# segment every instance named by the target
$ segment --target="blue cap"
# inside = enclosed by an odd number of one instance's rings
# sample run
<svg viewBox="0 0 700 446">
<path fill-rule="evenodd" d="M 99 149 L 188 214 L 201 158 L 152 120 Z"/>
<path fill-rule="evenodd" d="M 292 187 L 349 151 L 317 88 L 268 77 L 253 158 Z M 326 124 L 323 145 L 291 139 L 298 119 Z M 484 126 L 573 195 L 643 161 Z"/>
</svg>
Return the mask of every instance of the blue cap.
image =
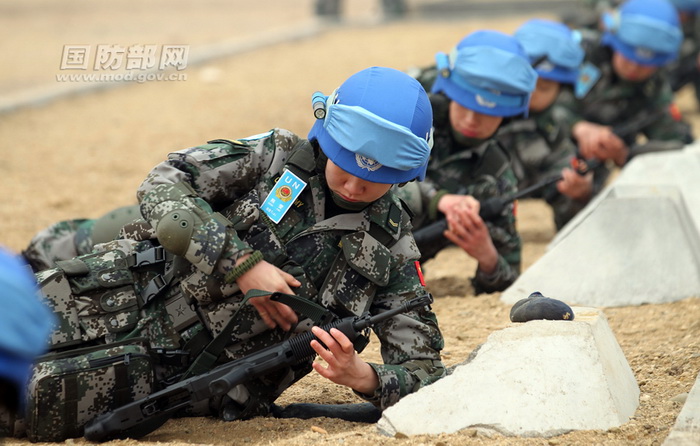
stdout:
<svg viewBox="0 0 700 446">
<path fill-rule="evenodd" d="M 37 286 L 28 266 L 17 257 L 0 248 L 0 307 L 0 372 L 0 376 L 9 379 L 19 387 L 20 395 L 23 401 L 26 384 L 31 372 L 31 367 L 35 357 L 46 351 L 54 320 L 53 314 L 42 302 L 37 290 Z"/>
<path fill-rule="evenodd" d="M 424 180 L 432 143 L 432 108 L 427 94 L 418 81 L 401 71 L 383 67 L 370 67 L 351 76 L 327 98 L 324 117 L 315 122 L 308 135 L 308 140 L 317 140 L 321 148 L 330 160 L 348 173 L 371 182 L 390 184 L 397 184 L 415 179 Z M 316 92 L 314 101 L 318 102 Z"/>
<path fill-rule="evenodd" d="M 449 56 L 439 52 L 436 57 L 438 76 L 432 88 L 432 92 L 443 92 L 452 100 L 469 109 L 488 115 L 506 117 L 527 113 L 530 96 L 536 85 L 537 74 L 532 67 L 525 51 L 514 37 L 498 31 L 484 30 L 475 32 L 462 39 Z"/>
<path fill-rule="evenodd" d="M 630 0 L 624 3 L 616 12 L 603 14 L 603 23 L 606 30 L 601 41 L 623 55 L 628 59 L 642 65 L 661 66 L 673 60 L 677 57 L 683 38 L 677 10 L 668 0 Z"/>
<path fill-rule="evenodd" d="M 580 44 L 581 37 L 580 33 L 573 31 L 563 23 L 542 19 L 533 19 L 526 22 L 514 32 L 514 36 L 523 47 L 531 62 L 536 64 L 534 68 L 540 78 L 546 79 L 558 82 L 572 84 L 577 80 L 580 66 L 584 58 L 584 51 Z"/>
<path fill-rule="evenodd" d="M 671 0 L 671 3 L 676 7 L 678 11 L 685 12 L 696 12 L 700 11 L 700 0 Z"/>
</svg>

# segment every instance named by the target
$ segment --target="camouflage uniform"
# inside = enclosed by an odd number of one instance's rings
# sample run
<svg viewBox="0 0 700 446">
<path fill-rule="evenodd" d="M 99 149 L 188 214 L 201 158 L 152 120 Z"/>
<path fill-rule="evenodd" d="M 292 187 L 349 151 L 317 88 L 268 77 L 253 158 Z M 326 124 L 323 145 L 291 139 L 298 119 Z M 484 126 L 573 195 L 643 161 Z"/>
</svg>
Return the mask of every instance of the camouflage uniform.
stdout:
<svg viewBox="0 0 700 446">
<path fill-rule="evenodd" d="M 116 238 L 120 229 L 123 225 L 140 217 L 138 206 L 126 206 L 115 209 L 96 219 L 72 219 L 58 222 L 38 232 L 22 252 L 23 257 L 36 273 L 55 266 L 57 261 L 68 260 L 74 257 L 91 253 L 96 244 L 107 242 Z"/>
<path fill-rule="evenodd" d="M 410 183 L 399 190 L 400 196 L 408 203 L 415 214 L 414 227 L 418 229 L 438 219 L 437 201 L 444 193 L 469 194 L 481 202 L 489 198 L 508 195 L 517 191 L 517 181 L 511 168 L 507 154 L 495 139 L 475 141 L 471 144 L 458 142 L 453 132 L 449 119 L 449 99 L 443 94 L 430 94 L 434 120 L 434 142 L 425 182 L 419 183 Z M 486 222 L 492 240 L 499 254 L 497 270 L 488 276 L 478 269 L 472 281 L 476 293 L 502 291 L 515 281 L 520 272 L 521 258 L 521 240 L 515 226 L 514 206 L 510 203 L 496 219 Z M 425 87 L 429 82 L 422 75 L 417 78 Z M 434 69 L 429 69 L 425 73 L 428 77 Z"/>
<path fill-rule="evenodd" d="M 60 263 L 59 267 L 37 274 L 44 294 L 52 302 L 61 322 L 51 341 L 55 350 L 83 343 L 117 342 L 145 336 L 152 348 L 189 353 L 157 370 L 157 384 L 176 379 L 209 341 L 233 323 L 234 328 L 218 362 L 230 361 L 286 339 L 290 334 L 279 328 L 270 330 L 235 285 L 224 282 L 224 271 L 243 255 L 258 249 L 267 261 L 294 275 L 303 284 L 294 292 L 343 316 L 380 313 L 396 306 L 422 289 L 412 261 L 420 256 L 410 233 L 410 220 L 397 198 L 390 192 L 358 213 L 341 213 L 331 203 L 323 174 L 324 156 L 312 151 L 308 142 L 285 130 L 278 129 L 241 141 L 216 140 L 205 145 L 169 154 L 168 160 L 155 167 L 137 191 L 144 220 L 123 228 L 125 238 L 97 246 L 97 253 Z M 439 356 L 444 343 L 434 314 L 426 309 L 392 317 L 374 329 L 382 344 L 383 364 L 371 364 L 381 383 L 373 395 L 358 395 L 384 409 L 405 395 L 444 376 L 445 371 Z M 278 225 L 273 223 L 259 208 L 285 167 L 307 175 L 308 185 Z M 311 362 L 245 384 L 252 398 L 244 416 L 263 414 L 282 391 L 311 370 Z M 185 214 L 195 216 L 187 237 L 173 252 L 163 252 L 153 231 Z M 227 401 L 222 401 L 196 412 L 220 411 Z M 309 330 L 309 319 L 300 321 L 295 332 Z M 311 156 L 289 158 L 303 146 Z"/>
<path fill-rule="evenodd" d="M 576 156 L 577 148 L 570 136 L 568 129 L 561 121 L 561 113 L 557 106 L 551 106 L 540 113 L 530 112 L 529 118 L 514 119 L 498 130 L 497 139 L 509 152 L 512 167 L 518 182 L 518 188 L 521 190 L 558 176 L 564 168 L 571 167 L 571 159 Z M 559 193 L 555 182 L 533 193 L 531 197 L 544 199 L 553 209 L 556 227 L 559 229 L 586 205 L 588 201 L 578 201 Z M 602 166 L 595 171 L 593 195 L 598 193 L 610 172 Z"/>
<path fill-rule="evenodd" d="M 624 81 L 615 74 L 612 65 L 612 48 L 600 44 L 600 33 L 588 33 L 582 45 L 586 51 L 586 59 L 600 71 L 600 77 L 584 96 L 579 99 L 571 92 L 563 90 L 556 102 L 567 110 L 566 122 L 570 128 L 578 122 L 584 120 L 607 126 L 618 126 L 630 124 L 647 114 L 663 111 L 653 122 L 627 135 L 622 138 L 631 150 L 637 153 L 664 150 L 676 150 L 693 141 L 689 126 L 678 116 L 674 116 L 673 93 L 662 69 L 643 82 L 632 82 Z M 648 141 L 642 146 L 634 146 L 638 135 L 644 135 Z"/>
</svg>

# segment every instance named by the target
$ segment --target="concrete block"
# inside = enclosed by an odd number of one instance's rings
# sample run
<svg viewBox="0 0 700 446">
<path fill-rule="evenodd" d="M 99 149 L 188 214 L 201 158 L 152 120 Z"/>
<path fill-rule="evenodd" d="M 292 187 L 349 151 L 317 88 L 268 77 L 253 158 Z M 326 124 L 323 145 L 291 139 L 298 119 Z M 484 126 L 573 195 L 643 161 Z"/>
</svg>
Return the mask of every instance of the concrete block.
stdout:
<svg viewBox="0 0 700 446">
<path fill-rule="evenodd" d="M 625 357 L 602 312 L 594 308 L 574 307 L 575 321 L 532 321 L 521 324 L 515 324 L 491 334 L 485 343 L 474 352 L 468 361 L 454 369 L 453 373 L 439 381 L 408 396 L 395 405 L 385 410 L 377 426 L 385 435 L 394 435 L 399 432 L 408 435 L 451 433 L 471 427 L 511 436 L 548 437 L 574 430 L 607 429 L 623 424 L 633 416 L 639 402 L 639 388 Z"/>
<path fill-rule="evenodd" d="M 649 193 L 654 195 L 657 186 L 664 190 L 676 189 L 685 205 L 688 214 L 696 232 L 700 232 L 700 175 L 696 175 L 700 168 L 700 142 L 687 146 L 683 150 L 666 152 L 650 153 L 633 158 L 622 170 L 614 182 L 602 191 L 578 214 L 563 228 L 556 235 L 550 244 L 549 249 L 554 246 L 582 223 L 597 207 L 604 200 L 617 196 L 620 186 L 625 187 L 629 191 L 634 191 L 639 196 Z"/>
<path fill-rule="evenodd" d="M 700 444 L 700 376 L 698 376 L 674 425 L 669 435 L 664 442 L 662 446 L 696 446 Z"/>
<path fill-rule="evenodd" d="M 561 238 L 536 262 L 527 269 L 500 297 L 504 303 L 514 303 L 535 291 L 570 304 L 595 307 L 607 307 L 669 302 L 700 295 L 700 236 L 691 216 L 685 196 L 676 185 L 646 185 L 622 183 L 609 188 L 605 196 L 584 216 Z"/>
</svg>

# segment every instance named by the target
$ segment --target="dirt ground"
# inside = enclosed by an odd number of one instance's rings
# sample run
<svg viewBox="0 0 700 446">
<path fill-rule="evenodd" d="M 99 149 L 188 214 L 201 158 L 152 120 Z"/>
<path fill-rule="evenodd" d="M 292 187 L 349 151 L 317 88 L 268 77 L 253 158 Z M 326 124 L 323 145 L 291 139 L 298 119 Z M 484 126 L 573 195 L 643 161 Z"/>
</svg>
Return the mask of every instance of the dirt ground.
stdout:
<svg viewBox="0 0 700 446">
<path fill-rule="evenodd" d="M 448 49 L 464 35 L 475 29 L 488 27 L 510 32 L 524 20 L 525 16 L 486 22 L 482 20 L 459 20 L 429 23 L 414 21 L 367 28 L 340 28 L 311 39 L 275 46 L 186 70 L 189 78 L 183 82 L 149 82 L 58 101 L 40 108 L 24 109 L 0 117 L 0 143 L 4 159 L 0 167 L 5 198 L 0 203 L 0 243 L 15 251 L 22 249 L 35 232 L 60 219 L 98 216 L 118 206 L 135 202 L 135 190 L 150 169 L 170 151 L 195 145 L 211 139 L 243 137 L 281 126 L 305 135 L 313 120 L 309 97 L 315 89 L 328 93 L 350 74 L 373 64 L 401 69 L 431 63 L 434 52 Z M 641 389 L 640 405 L 633 418 L 622 426 L 605 431 L 579 431 L 548 439 L 530 438 L 486 437 L 471 429 L 450 435 L 392 438 L 377 434 L 376 426 L 321 418 L 309 420 L 263 418 L 228 423 L 206 418 L 172 420 L 142 440 L 112 441 L 111 446 L 157 443 L 165 446 L 202 445 L 296 445 L 319 444 L 367 445 L 381 444 L 410 445 L 659 445 L 666 438 L 682 406 L 682 395 L 690 390 L 700 369 L 700 299 L 693 298 L 669 304 L 603 309 Z M 476 265 L 461 252 L 450 248 L 425 265 L 429 289 L 437 297 L 434 308 L 446 341 L 443 359 L 448 366 L 462 362 L 491 333 L 509 325 L 509 307 L 499 301 L 499 293 L 475 296 L 468 280 Z M 518 226 L 524 241 L 524 269 L 540 258 L 554 233 L 549 210 L 541 201 L 525 200 L 519 203 Z M 350 391 L 311 374 L 281 396 L 279 404 L 298 402 L 335 403 L 359 402 Z M 697 107 L 688 92 L 682 92 L 680 104 L 690 120 L 697 121 Z M 378 343 L 373 341 L 363 355 L 368 360 L 379 360 Z M 6 439 L 8 445 L 27 446 L 27 441 Z M 67 440 L 66 445 L 85 444 L 84 439 Z"/>
</svg>

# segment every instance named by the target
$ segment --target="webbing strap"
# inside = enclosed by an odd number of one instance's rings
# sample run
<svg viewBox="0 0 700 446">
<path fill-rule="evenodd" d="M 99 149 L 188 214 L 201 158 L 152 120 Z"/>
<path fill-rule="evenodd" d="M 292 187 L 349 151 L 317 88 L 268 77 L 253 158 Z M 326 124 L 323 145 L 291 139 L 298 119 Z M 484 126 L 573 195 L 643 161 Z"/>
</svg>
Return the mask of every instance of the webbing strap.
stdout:
<svg viewBox="0 0 700 446">
<path fill-rule="evenodd" d="M 192 363 L 186 372 L 182 375 L 181 380 L 204 373 L 212 369 L 229 341 L 233 330 L 239 317 L 240 312 L 248 302 L 249 298 L 254 297 L 268 295 L 272 293 L 259 290 L 250 290 L 245 296 L 240 306 L 232 316 L 219 334 L 214 337 Z"/>
<path fill-rule="evenodd" d="M 313 321 L 314 325 L 323 325 L 329 322 L 334 318 L 334 314 L 326 308 L 314 302 L 302 297 L 295 295 L 277 292 L 272 294 L 271 300 L 277 301 L 286 305 L 293 309 L 296 313 L 304 315 Z"/>
</svg>

